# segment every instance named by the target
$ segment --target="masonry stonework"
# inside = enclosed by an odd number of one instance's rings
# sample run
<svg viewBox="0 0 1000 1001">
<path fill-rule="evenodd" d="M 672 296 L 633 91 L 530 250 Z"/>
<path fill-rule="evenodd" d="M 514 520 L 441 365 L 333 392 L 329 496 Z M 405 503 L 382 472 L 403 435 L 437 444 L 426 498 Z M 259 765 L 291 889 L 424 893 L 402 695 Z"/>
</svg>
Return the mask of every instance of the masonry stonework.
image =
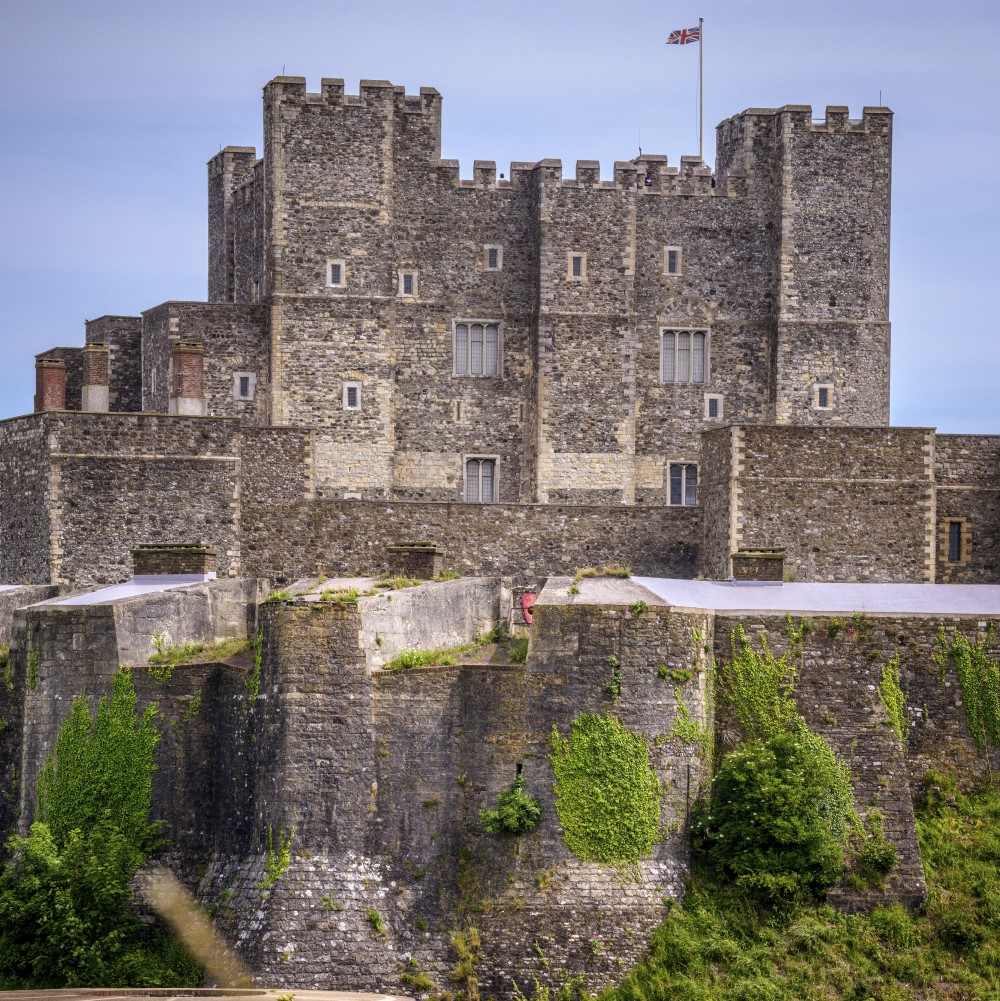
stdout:
<svg viewBox="0 0 1000 1001">
<path fill-rule="evenodd" d="M 588 159 L 564 177 L 561 161 L 475 163 L 470 180 L 441 155 L 442 96 L 368 79 L 353 96 L 334 78 L 310 94 L 303 78 L 279 76 L 264 88 L 264 148 L 225 147 L 208 164 L 208 302 L 165 302 L 134 317 L 106 315 L 86 324 L 86 347 L 56 347 L 37 356 L 36 414 L 0 422 L 0 595 L 0 642 L 10 642 L 0 716 L 0 835 L 31 822 L 35 779 L 74 697 L 100 698 L 120 664 L 133 666 L 141 701 L 157 700 L 164 722 L 153 808 L 168 825 L 170 865 L 207 905 L 260 981 L 297 987 L 400 990 L 408 956 L 447 988 L 451 930 L 474 923 L 483 936 L 482 989 L 501 998 L 533 976 L 551 985 L 580 971 L 596 991 L 634 963 L 688 874 L 687 809 L 711 777 L 710 732 L 726 744 L 736 725 L 711 699 L 715 663 L 729 658 L 735 628 L 783 653 L 789 643 L 785 614 L 670 607 L 633 581 L 592 581 L 585 568 L 728 583 L 738 551 L 783 551 L 785 579 L 815 582 L 1000 584 L 1000 438 L 889 427 L 888 279 L 891 111 L 829 107 L 822 122 L 805 106 L 747 110 L 719 124 L 716 165 L 649 154 L 615 164 L 609 179 Z M 927 771 L 946 767 L 969 779 L 1000 764 L 971 737 L 954 668 L 933 659 L 939 629 L 991 643 L 997 616 L 866 615 L 857 610 L 814 617 L 800 647 L 798 710 L 851 767 L 858 808 L 878 807 L 903 860 L 882 894 L 834 893 L 848 910 L 894 899 L 916 907 L 925 894 L 911 800 Z M 583 712 L 614 715 L 645 743 L 662 790 L 662 839 L 631 875 L 574 857 L 557 822 L 550 741 Z M 476 658 L 425 670 L 386 670 L 400 652 L 472 644 L 500 623 L 531 629 L 525 664 Z M 58 604 L 55 593 L 129 580 L 139 547 L 160 555 L 155 574 L 216 570 L 220 579 L 137 596 Z M 516 840 L 486 834 L 476 820 L 518 774 L 543 806 L 542 825 Z M 147 669 L 154 644 L 224 640 L 249 641 L 238 657 L 180 665 L 166 681 Z M 900 741 L 877 694 L 882 665 L 897 657 L 907 714 Z M 372 576 L 397 571 L 466 575 L 398 590 Z M 290 869 L 272 886 L 265 880 L 267 852 L 292 837 Z M 423 564 L 398 563 L 393 546 L 433 544 Z M 686 711 L 707 739 L 684 743 L 673 726 Z M 531 619 L 514 602 L 538 592 Z"/>
</svg>

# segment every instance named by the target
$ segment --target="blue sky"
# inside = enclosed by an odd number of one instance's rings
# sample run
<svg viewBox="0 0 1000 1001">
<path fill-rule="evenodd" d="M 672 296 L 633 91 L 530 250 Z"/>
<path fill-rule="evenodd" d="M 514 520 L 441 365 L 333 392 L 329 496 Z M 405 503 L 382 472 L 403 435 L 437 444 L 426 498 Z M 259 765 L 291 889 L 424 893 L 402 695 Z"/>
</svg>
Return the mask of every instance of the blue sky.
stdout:
<svg viewBox="0 0 1000 1001">
<path fill-rule="evenodd" d="M 51 346 L 82 344 L 84 319 L 108 313 L 134 314 L 168 299 L 204 299 L 206 292 L 206 160 L 224 145 L 261 145 L 261 86 L 275 74 L 304 75 L 313 91 L 323 76 L 344 77 L 352 94 L 361 78 L 388 79 L 412 91 L 432 85 L 444 94 L 443 156 L 460 159 L 466 177 L 474 159 L 495 159 L 501 171 L 512 161 L 560 157 L 571 175 L 576 159 L 599 159 L 607 175 L 614 160 L 634 157 L 638 145 L 671 158 L 697 152 L 696 46 L 665 47 L 668 31 L 706 21 L 706 158 L 714 159 L 714 124 L 745 107 L 811 103 L 818 118 L 827 104 L 849 105 L 853 118 L 880 99 L 896 111 L 892 219 L 892 422 L 956 432 L 1000 433 L 997 399 L 1000 242 L 1000 5 L 982 0 L 961 5 L 961 20 L 944 7 L 919 0 L 745 2 L 713 0 L 632 4 L 511 0 L 505 3 L 313 0 L 200 2 L 22 0 L 6 7 L 0 46 L 0 224 L 0 292 L 3 304 L 0 418 L 31 411 L 34 354 Z"/>
</svg>

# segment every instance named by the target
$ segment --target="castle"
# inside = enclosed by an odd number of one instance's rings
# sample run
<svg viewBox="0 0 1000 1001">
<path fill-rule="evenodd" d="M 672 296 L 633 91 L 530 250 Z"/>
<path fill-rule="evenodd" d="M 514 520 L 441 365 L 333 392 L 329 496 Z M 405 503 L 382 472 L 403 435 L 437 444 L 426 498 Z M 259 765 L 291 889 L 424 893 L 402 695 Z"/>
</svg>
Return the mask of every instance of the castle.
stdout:
<svg viewBox="0 0 1000 1001">
<path fill-rule="evenodd" d="M 879 805 L 905 861 L 885 893 L 915 903 L 923 893 L 909 782 L 934 764 L 983 771 L 993 756 L 967 729 L 958 686 L 929 661 L 938 626 L 985 638 L 1000 609 L 1000 438 L 889 427 L 888 275 L 891 111 L 830 107 L 820 122 L 806 106 L 746 110 L 718 126 L 717 166 L 650 155 L 615 164 L 613 181 L 587 160 L 565 179 L 560 161 L 475 165 L 471 181 L 440 156 L 441 96 L 431 88 L 412 96 L 384 81 L 363 81 L 355 97 L 337 79 L 308 94 L 303 78 L 278 77 L 264 88 L 264 151 L 230 146 L 209 161 L 209 302 L 167 302 L 136 317 L 106 316 L 87 323 L 84 348 L 55 348 L 37 356 L 35 414 L 0 422 L 0 641 L 10 641 L 12 673 L 0 710 L 13 725 L 0 731 L 0 828 L 30 820 L 35 777 L 73 696 L 100 693 L 119 663 L 135 666 L 140 690 L 173 725 L 162 744 L 154 806 L 169 823 L 176 867 L 207 901 L 226 900 L 234 937 L 260 977 L 294 986 L 396 987 L 404 954 L 445 975 L 448 927 L 473 920 L 484 932 L 484 978 L 500 993 L 525 969 L 585 969 L 601 985 L 636 956 L 686 872 L 685 812 L 711 767 L 703 746 L 668 738 L 680 704 L 702 728 L 714 726 L 710 679 L 737 623 L 783 647 L 786 612 L 819 619 L 801 654 L 800 710 L 853 766 L 857 798 Z M 559 832 L 548 760 L 550 732 L 587 711 L 617 713 L 646 738 L 664 791 L 663 839 L 633 879 L 573 857 Z M 477 663 L 408 672 L 382 670 L 403 650 L 464 644 L 498 624 L 520 623 L 521 592 L 538 593 L 526 665 Z M 259 636 L 256 690 L 246 662 L 189 664 L 164 683 L 144 673 L 156 636 L 180 643 Z M 507 843 L 475 830 L 476 815 L 518 769 L 544 803 L 539 832 Z M 372 579 L 413 555 L 413 541 L 465 578 L 377 593 Z M 901 743 L 874 692 L 881 665 L 901 652 L 911 737 Z M 296 827 L 294 866 L 261 906 L 259 888 L 269 833 Z M 860 585 L 863 590 L 741 589 L 738 601 L 717 582 L 769 574 L 780 549 L 787 581 Z M 638 580 L 610 585 L 570 579 L 582 565 L 629 564 Z M 610 660 L 622 667 L 611 705 L 606 694 Z M 866 611 L 878 629 L 834 625 Z M 386 937 L 365 924 L 373 907 L 386 919 Z M 261 603 L 273 585 L 290 588 L 285 601 Z"/>
</svg>

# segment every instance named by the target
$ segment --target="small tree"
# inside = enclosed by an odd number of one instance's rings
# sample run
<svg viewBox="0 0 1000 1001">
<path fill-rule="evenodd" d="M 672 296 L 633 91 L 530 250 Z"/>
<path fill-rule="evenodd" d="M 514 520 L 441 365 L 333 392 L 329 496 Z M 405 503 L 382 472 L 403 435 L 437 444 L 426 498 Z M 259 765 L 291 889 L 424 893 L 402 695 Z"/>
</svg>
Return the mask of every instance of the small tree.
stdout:
<svg viewBox="0 0 1000 1001">
<path fill-rule="evenodd" d="M 710 802 L 696 809 L 691 828 L 696 849 L 715 870 L 755 896 L 771 903 L 822 897 L 841 876 L 854 813 L 849 769 L 837 761 L 824 740 L 801 725 L 762 740 L 750 741 L 726 756 L 714 781 Z"/>
<path fill-rule="evenodd" d="M 179 986 L 197 983 L 201 973 L 182 947 L 158 927 L 141 924 L 131 907 L 131 879 L 153 849 L 156 826 L 149 823 L 154 752 L 160 736 L 155 727 L 156 705 L 149 706 L 138 719 L 131 673 L 122 668 L 115 678 L 111 696 L 102 698 L 94 720 L 83 697 L 75 700 L 38 782 L 38 817 L 26 839 L 14 836 L 7 842 L 12 858 L 0 876 L 0 989 L 100 986 Z"/>
<path fill-rule="evenodd" d="M 523 790 L 524 780 L 519 774 L 509 789 L 499 795 L 497 810 L 484 809 L 480 810 L 480 824 L 488 833 L 521 835 L 530 832 L 540 823 L 542 812 L 539 801 Z"/>
</svg>

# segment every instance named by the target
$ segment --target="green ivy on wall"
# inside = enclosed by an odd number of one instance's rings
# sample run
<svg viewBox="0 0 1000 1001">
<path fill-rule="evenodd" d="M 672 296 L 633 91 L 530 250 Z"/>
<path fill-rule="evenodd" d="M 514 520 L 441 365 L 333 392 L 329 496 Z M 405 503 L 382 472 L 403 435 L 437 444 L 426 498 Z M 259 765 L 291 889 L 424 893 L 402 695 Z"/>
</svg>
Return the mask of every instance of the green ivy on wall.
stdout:
<svg viewBox="0 0 1000 1001">
<path fill-rule="evenodd" d="M 772 653 L 765 637 L 761 636 L 761 651 L 755 650 L 747 638 L 742 627 L 738 625 L 731 636 L 732 660 L 719 666 L 718 683 L 721 695 L 730 704 L 737 719 L 750 739 L 765 739 L 787 730 L 799 717 L 794 701 L 795 671 L 792 658 L 799 650 L 792 633 L 792 646 L 779 658 Z M 801 627 L 797 637 L 801 643 Z"/>
<path fill-rule="evenodd" d="M 900 659 L 898 654 L 892 657 L 882 669 L 882 677 L 878 688 L 881 701 L 887 713 L 894 730 L 902 743 L 906 743 L 908 736 L 905 714 L 905 697 L 900 684 Z"/>
<path fill-rule="evenodd" d="M 567 845 L 580 860 L 618 865 L 634 863 L 649 853 L 662 836 L 659 821 L 662 791 L 658 778 L 650 766 L 647 742 L 643 736 L 628 731 L 615 718 L 586 713 L 573 720 L 568 737 L 562 737 L 554 726 L 551 735 L 552 753 L 550 757 L 555 774 L 555 805 Z"/>
<path fill-rule="evenodd" d="M 934 658 L 941 668 L 943 681 L 946 658 L 950 657 L 956 666 L 968 727 L 978 747 L 984 750 L 989 746 L 1000 746 L 1000 663 L 986 654 L 989 635 L 985 641 L 972 642 L 957 630 L 949 643 L 943 625 L 937 632 Z"/>
</svg>

